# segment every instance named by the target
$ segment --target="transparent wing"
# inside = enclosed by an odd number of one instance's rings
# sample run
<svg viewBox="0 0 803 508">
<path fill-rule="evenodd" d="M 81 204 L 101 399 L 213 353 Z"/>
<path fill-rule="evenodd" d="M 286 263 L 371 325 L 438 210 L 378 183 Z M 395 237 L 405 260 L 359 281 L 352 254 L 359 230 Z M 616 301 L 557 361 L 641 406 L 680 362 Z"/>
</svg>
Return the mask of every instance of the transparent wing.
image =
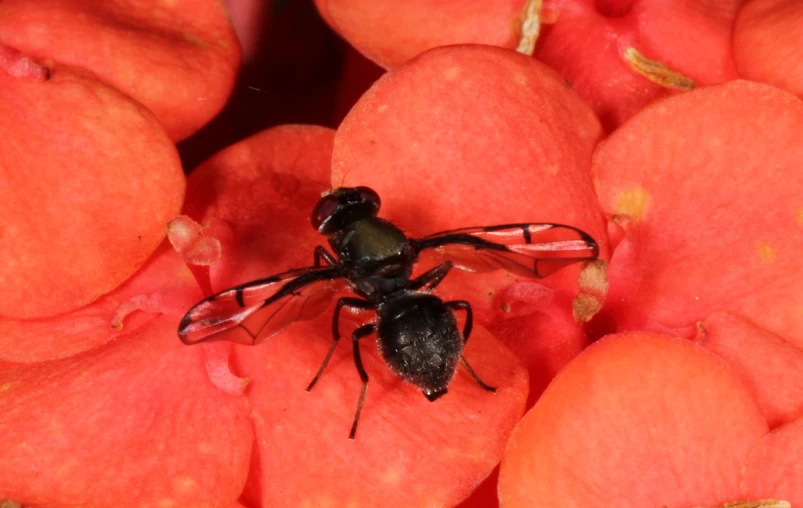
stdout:
<svg viewBox="0 0 803 508">
<path fill-rule="evenodd" d="M 275 335 L 294 321 L 311 319 L 325 310 L 331 302 L 335 294 L 345 288 L 346 282 L 341 278 L 337 269 L 332 267 L 310 267 L 286 272 L 233 287 L 211 296 L 196 304 L 184 317 L 179 325 L 178 336 L 186 344 L 195 344 L 203 341 L 223 339 L 250 345 L 262 342 Z M 233 333 L 224 333 L 239 328 Z"/>
<path fill-rule="evenodd" d="M 427 249 L 435 249 L 453 262 L 454 266 L 463 270 L 480 272 L 503 269 L 520 276 L 542 278 L 576 262 L 594 260 L 600 255 L 598 245 L 590 235 L 574 227 L 556 224 L 533 224 L 523 223 L 481 227 L 471 227 L 440 232 L 423 238 L 412 240 L 418 252 Z"/>
</svg>

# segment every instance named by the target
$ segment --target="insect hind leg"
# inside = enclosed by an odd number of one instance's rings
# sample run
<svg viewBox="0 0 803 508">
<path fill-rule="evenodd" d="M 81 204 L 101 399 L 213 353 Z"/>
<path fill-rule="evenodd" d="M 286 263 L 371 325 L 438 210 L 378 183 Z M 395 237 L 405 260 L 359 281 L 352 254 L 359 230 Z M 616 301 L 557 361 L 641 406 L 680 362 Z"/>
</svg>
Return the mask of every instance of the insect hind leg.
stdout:
<svg viewBox="0 0 803 508">
<path fill-rule="evenodd" d="M 446 302 L 445 305 L 452 310 L 464 310 L 466 313 L 466 319 L 462 333 L 463 337 L 463 343 L 466 343 L 473 329 L 473 311 L 469 302 L 464 300 L 454 301 Z"/>
<path fill-rule="evenodd" d="M 349 307 L 355 309 L 370 309 L 375 307 L 367 301 L 356 298 L 349 297 L 345 297 L 338 300 L 333 316 L 332 327 L 333 341 L 329 349 L 321 366 L 312 380 L 307 387 L 306 391 L 310 391 L 318 381 L 329 362 L 340 338 L 339 321 L 339 317 L 343 307 Z"/>
<path fill-rule="evenodd" d="M 464 344 L 466 343 L 471 333 L 473 326 L 473 312 L 468 301 L 461 300 L 457 301 L 446 302 L 446 306 L 453 310 L 463 310 L 467 312 L 463 333 Z M 460 362 L 476 382 L 484 389 L 491 392 L 496 392 L 496 388 L 487 384 L 481 380 L 467 362 L 464 357 L 460 356 Z"/>
<path fill-rule="evenodd" d="M 464 367 L 472 377 L 480 386 L 482 388 L 493 393 L 497 392 L 497 388 L 489 385 L 482 381 L 477 375 L 467 362 L 464 357 L 461 356 L 460 361 Z"/>
</svg>

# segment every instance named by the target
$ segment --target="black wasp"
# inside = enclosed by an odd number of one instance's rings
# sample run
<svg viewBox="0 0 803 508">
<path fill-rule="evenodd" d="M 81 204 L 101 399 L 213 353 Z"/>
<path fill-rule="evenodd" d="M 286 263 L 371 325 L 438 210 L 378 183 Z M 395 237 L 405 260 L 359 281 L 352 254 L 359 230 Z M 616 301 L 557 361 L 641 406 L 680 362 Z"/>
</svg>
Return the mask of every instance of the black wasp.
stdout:
<svg viewBox="0 0 803 508">
<path fill-rule="evenodd" d="M 462 356 L 463 348 L 472 330 L 473 317 L 470 303 L 464 300 L 445 302 L 431 293 L 453 267 L 471 271 L 507 270 L 519 276 L 542 278 L 574 262 L 593 260 L 598 256 L 598 245 L 587 233 L 573 227 L 554 224 L 511 224 L 450 230 L 419 238 L 409 238 L 391 222 L 377 217 L 381 198 L 369 187 L 336 188 L 319 199 L 312 215 L 312 225 L 325 237 L 336 256 L 319 245 L 314 252 L 314 265 L 242 284 L 206 298 L 190 309 L 179 325 L 179 337 L 186 345 L 214 339 L 224 339 L 253 345 L 267 340 L 294 321 L 311 319 L 325 310 L 339 291 L 349 289 L 359 297 L 341 297 L 336 303 L 332 324 L 334 340 L 320 368 L 308 386 L 308 391 L 316 384 L 325 369 L 340 338 L 339 317 L 343 308 L 376 310 L 377 320 L 359 327 L 352 333 L 354 361 L 363 385 L 349 438 L 354 438 L 369 379 L 360 358 L 359 339 L 376 332 L 380 351 L 390 369 L 400 377 L 418 387 L 431 402 L 446 393 L 459 361 L 483 389 L 496 391 L 477 376 Z M 420 253 L 427 249 L 437 249 L 450 259 L 414 278 L 411 273 Z M 466 311 L 465 324 L 460 332 L 454 312 Z M 246 333 L 223 334 L 237 327 Z"/>
</svg>

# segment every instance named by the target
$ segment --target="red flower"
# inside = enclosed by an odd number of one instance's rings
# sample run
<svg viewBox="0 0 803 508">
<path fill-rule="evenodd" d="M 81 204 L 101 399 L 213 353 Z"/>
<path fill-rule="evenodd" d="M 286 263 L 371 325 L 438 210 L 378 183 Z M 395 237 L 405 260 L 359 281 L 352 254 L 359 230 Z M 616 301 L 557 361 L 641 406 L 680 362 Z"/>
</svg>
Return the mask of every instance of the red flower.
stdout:
<svg viewBox="0 0 803 508">
<path fill-rule="evenodd" d="M 564 67 L 556 48 L 575 39 L 584 11 L 580 2 L 553 2 L 564 10 L 543 47 L 579 90 L 538 60 L 499 48 L 466 45 L 434 49 L 412 59 L 420 49 L 472 34 L 477 21 L 457 16 L 443 33 L 405 17 L 389 32 L 347 2 L 317 2 L 329 22 L 376 59 L 388 58 L 393 68 L 362 97 L 338 128 L 283 126 L 263 132 L 219 152 L 184 179 L 174 145 L 213 116 L 227 97 L 240 54 L 218 3 L 186 0 L 140 12 L 112 3 L 85 16 L 83 7 L 4 1 L 0 53 L 0 162 L 0 244 L 4 263 L 0 270 L 0 498 L 35 506 L 264 506 L 310 504 L 454 505 L 466 499 L 504 457 L 499 492 L 506 505 L 712 505 L 769 498 L 803 502 L 803 471 L 799 466 L 803 334 L 800 249 L 803 106 L 798 98 L 768 85 L 738 81 L 687 92 L 640 108 L 665 92 L 637 77 L 644 94 L 620 102 L 621 87 L 594 99 L 598 83 L 623 74 L 618 48 L 588 74 L 572 78 L 595 53 L 581 48 Z M 433 404 L 393 375 L 367 340 L 361 348 L 370 383 L 356 441 L 346 439 L 361 386 L 347 345 L 341 345 L 313 391 L 304 391 L 331 344 L 331 314 L 297 323 L 257 348 L 218 343 L 187 347 L 176 336 L 178 321 L 204 293 L 308 264 L 322 239 L 309 225 L 309 213 L 323 191 L 339 185 L 369 185 L 382 195 L 382 215 L 416 235 L 465 226 L 527 221 L 568 223 L 597 238 L 605 262 L 584 268 L 571 267 L 538 284 L 506 274 L 451 274 L 437 290 L 444 299 L 469 299 L 479 321 L 465 352 L 470 363 L 498 392 L 486 393 L 461 369 L 444 397 Z M 713 24 L 691 27 L 710 42 L 704 61 L 679 69 L 704 84 L 733 78 L 728 45 L 733 5 Z M 633 41 L 639 6 L 596 1 L 605 22 L 588 28 L 622 44 Z M 755 7 L 736 28 L 748 40 L 777 21 Z M 680 47 L 648 43 L 666 62 L 673 63 Z M 506 46 L 517 38 L 492 30 L 475 34 Z M 74 47 L 47 38 L 65 27 L 72 29 Z M 519 5 L 485 11 L 506 24 Z M 760 75 L 765 69 L 743 54 L 738 66 Z M 165 224 L 180 213 L 190 217 L 171 222 L 170 237 L 180 254 L 164 240 Z M 687 21 L 711 17 L 672 10 Z M 605 140 L 600 115 L 609 129 L 625 122 Z M 372 317 L 357 313 L 352 326 Z M 651 78 L 668 77 L 662 67 Z"/>
</svg>

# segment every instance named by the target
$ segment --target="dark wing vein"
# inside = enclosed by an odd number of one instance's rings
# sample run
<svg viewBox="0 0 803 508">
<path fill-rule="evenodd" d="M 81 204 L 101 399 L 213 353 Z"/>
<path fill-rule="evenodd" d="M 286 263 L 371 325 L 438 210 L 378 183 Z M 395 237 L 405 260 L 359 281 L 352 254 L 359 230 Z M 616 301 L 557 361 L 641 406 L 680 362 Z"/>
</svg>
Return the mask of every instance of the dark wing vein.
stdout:
<svg viewBox="0 0 803 508">
<path fill-rule="evenodd" d="M 435 249 L 452 261 L 457 268 L 469 271 L 487 271 L 503 269 L 520 276 L 542 278 L 564 267 L 577 262 L 596 259 L 599 252 L 596 242 L 586 233 L 574 227 L 556 224 L 521 223 L 484 227 L 472 227 L 445 231 L 412 241 L 418 253 L 426 249 Z"/>
<path fill-rule="evenodd" d="M 179 338 L 188 345 L 209 340 L 227 340 L 247 344 L 255 344 L 268 339 L 295 321 L 313 318 L 325 310 L 336 293 L 345 288 L 345 281 L 340 278 L 340 270 L 334 267 L 311 267 L 295 270 L 253 281 L 222 291 L 199 302 L 185 315 L 179 326 Z M 246 333 L 225 333 L 239 328 Z"/>
</svg>

